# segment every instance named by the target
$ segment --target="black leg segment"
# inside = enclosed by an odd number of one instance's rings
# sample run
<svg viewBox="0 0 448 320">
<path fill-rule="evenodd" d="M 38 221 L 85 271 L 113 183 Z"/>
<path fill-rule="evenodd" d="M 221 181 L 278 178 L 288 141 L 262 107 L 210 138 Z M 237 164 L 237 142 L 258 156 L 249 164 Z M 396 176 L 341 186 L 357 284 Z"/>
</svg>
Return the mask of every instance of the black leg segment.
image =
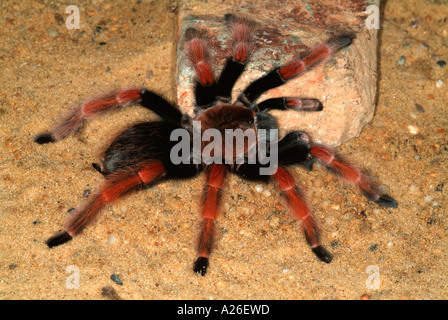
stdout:
<svg viewBox="0 0 448 320">
<path fill-rule="evenodd" d="M 167 121 L 174 124 L 180 124 L 181 119 L 182 117 L 182 113 L 163 98 L 157 94 L 148 90 L 144 89 L 143 88 L 142 93 L 141 104 L 142 106 L 151 110 Z"/>
</svg>

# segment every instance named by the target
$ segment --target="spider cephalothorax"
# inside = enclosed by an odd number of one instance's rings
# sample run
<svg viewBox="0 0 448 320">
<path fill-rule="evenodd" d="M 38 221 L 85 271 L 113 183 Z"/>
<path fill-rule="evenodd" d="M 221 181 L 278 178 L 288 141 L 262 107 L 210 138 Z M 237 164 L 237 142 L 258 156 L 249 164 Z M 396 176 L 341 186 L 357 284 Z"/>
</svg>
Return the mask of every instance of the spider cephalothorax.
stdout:
<svg viewBox="0 0 448 320">
<path fill-rule="evenodd" d="M 284 110 L 289 109 L 304 112 L 319 112 L 323 107 L 319 100 L 294 97 L 271 98 L 260 102 L 256 101 L 263 92 L 281 85 L 330 58 L 341 49 L 349 46 L 355 37 L 351 34 L 337 35 L 297 56 L 288 63 L 272 69 L 268 74 L 253 82 L 232 103 L 231 94 L 233 86 L 245 68 L 253 49 L 251 38 L 254 31 L 252 22 L 228 14 L 225 19 L 230 29 L 232 53 L 226 61 L 220 76 L 216 79 L 209 56 L 206 31 L 188 28 L 184 35 L 184 50 L 197 76 L 195 80 L 195 116 L 183 115 L 177 108 L 158 95 L 146 89 L 129 89 L 116 92 L 86 102 L 74 110 L 50 131 L 36 136 L 35 141 L 40 144 L 58 141 L 81 128 L 84 121 L 105 112 L 137 103 L 159 115 L 162 121 L 139 123 L 125 130 L 114 140 L 103 155 L 102 164 L 92 164 L 106 178 L 98 193 L 70 214 L 63 231 L 56 234 L 47 241 L 49 248 L 65 243 L 84 230 L 98 215 L 105 206 L 128 193 L 155 185 L 162 180 L 191 178 L 205 171 L 206 181 L 201 212 L 203 221 L 198 246 L 198 257 L 194 265 L 194 271 L 205 275 L 212 246 L 221 193 L 227 173 L 232 173 L 244 179 L 267 182 L 274 180 L 284 195 L 294 216 L 301 221 L 306 240 L 318 258 L 328 264 L 332 259 L 331 254 L 320 244 L 317 225 L 304 196 L 295 183 L 289 167 L 300 165 L 311 171 L 314 162 L 318 161 L 332 172 L 347 182 L 358 187 L 367 198 L 382 206 L 397 207 L 396 201 L 376 188 L 367 175 L 342 157 L 331 148 L 313 143 L 304 131 L 291 131 L 279 140 L 276 134 L 278 126 L 274 117 L 266 112 L 273 109 Z M 179 142 L 171 137 L 176 134 L 188 138 L 186 154 L 179 155 Z M 235 146 L 224 139 L 229 132 L 246 134 Z M 266 153 L 251 153 L 264 143 Z M 200 158 L 194 153 L 197 146 Z M 200 141 L 193 139 L 199 133 Z M 235 148 L 227 150 L 228 145 Z"/>
</svg>

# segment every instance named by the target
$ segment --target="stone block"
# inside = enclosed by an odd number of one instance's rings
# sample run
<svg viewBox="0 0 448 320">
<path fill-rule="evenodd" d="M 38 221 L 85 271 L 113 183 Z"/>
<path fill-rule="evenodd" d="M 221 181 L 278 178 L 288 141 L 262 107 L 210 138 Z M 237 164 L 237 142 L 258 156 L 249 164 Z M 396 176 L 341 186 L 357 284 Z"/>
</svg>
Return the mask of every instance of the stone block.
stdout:
<svg viewBox="0 0 448 320">
<path fill-rule="evenodd" d="M 356 38 L 351 46 L 337 53 L 334 58 L 314 68 L 305 74 L 263 94 L 258 100 L 258 103 L 268 98 L 288 96 L 319 99 L 325 107 L 321 112 L 287 111 L 269 111 L 279 120 L 280 136 L 291 130 L 302 130 L 307 132 L 315 142 L 336 146 L 358 135 L 362 129 L 373 117 L 375 108 L 377 81 L 377 29 L 367 27 L 366 20 L 369 15 L 365 10 L 371 5 L 379 6 L 379 1 L 368 1 L 360 0 L 344 1 L 324 0 L 320 1 L 304 0 L 293 1 L 249 0 L 232 1 L 228 0 L 181 0 L 179 5 L 178 26 L 179 42 L 177 56 L 177 99 L 182 112 L 192 115 L 194 109 L 193 88 L 194 70 L 190 67 L 182 50 L 182 34 L 189 27 L 205 29 L 209 35 L 213 67 L 218 76 L 226 58 L 230 53 L 229 35 L 223 16 L 228 13 L 246 17 L 255 22 L 257 27 L 254 37 L 255 48 L 245 71 L 236 84 L 233 93 L 233 99 L 252 81 L 262 76 L 274 67 L 284 64 L 303 51 L 324 41 L 333 35 L 346 32 L 356 33 Z"/>
</svg>

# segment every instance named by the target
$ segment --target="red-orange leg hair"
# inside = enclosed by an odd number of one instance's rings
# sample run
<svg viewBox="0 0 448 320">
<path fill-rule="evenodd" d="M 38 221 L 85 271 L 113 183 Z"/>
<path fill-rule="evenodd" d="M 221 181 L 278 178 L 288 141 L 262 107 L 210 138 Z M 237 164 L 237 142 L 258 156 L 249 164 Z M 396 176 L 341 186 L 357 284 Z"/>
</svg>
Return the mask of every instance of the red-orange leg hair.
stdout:
<svg viewBox="0 0 448 320">
<path fill-rule="evenodd" d="M 35 142 L 41 144 L 58 141 L 65 138 L 71 133 L 79 130 L 87 119 L 92 118 L 108 111 L 122 107 L 124 107 L 141 100 L 142 94 L 142 89 L 127 89 L 119 92 L 97 97 L 87 101 L 74 109 L 59 123 L 50 131 L 39 135 L 35 137 Z"/>
<path fill-rule="evenodd" d="M 184 40 L 183 49 L 190 64 L 196 72 L 196 82 L 194 87 L 196 104 L 198 108 L 205 108 L 211 105 L 215 98 L 215 80 L 214 71 L 211 63 L 209 51 L 209 46 L 205 32 L 194 28 L 188 28 L 184 34 Z"/>
<path fill-rule="evenodd" d="M 209 256 L 211 252 L 215 233 L 215 221 L 217 217 L 220 198 L 221 188 L 222 188 L 227 170 L 224 164 L 213 164 L 208 168 L 207 177 L 207 182 L 202 205 L 202 229 L 200 234 L 198 250 L 198 259 L 195 261 L 193 270 L 197 273 L 199 273 L 204 276 L 206 273 L 209 262 Z"/>
<path fill-rule="evenodd" d="M 318 226 L 311 214 L 311 207 L 307 202 L 303 194 L 295 184 L 294 179 L 290 172 L 285 167 L 279 166 L 277 171 L 274 175 L 274 177 L 285 196 L 291 211 L 294 217 L 301 221 L 305 237 L 312 250 L 320 260 L 329 263 L 332 261 L 332 256 L 324 247 L 320 245 L 318 233 Z"/>
<path fill-rule="evenodd" d="M 337 176 L 341 178 L 348 183 L 357 186 L 368 199 L 382 206 L 395 208 L 399 205 L 393 198 L 386 194 L 382 194 L 373 184 L 370 178 L 358 168 L 353 165 L 352 164 L 330 148 L 325 146 L 313 145 L 310 149 L 310 154 L 324 165 Z"/>
<path fill-rule="evenodd" d="M 286 64 L 279 69 L 279 73 L 284 80 L 288 80 L 292 78 L 300 75 L 308 70 L 313 67 L 329 59 L 337 52 L 341 49 L 346 47 L 351 44 L 352 40 L 352 36 L 348 35 L 338 36 L 330 38 L 326 43 L 322 44 L 310 49 L 295 59 Z"/>
<path fill-rule="evenodd" d="M 292 79 L 301 75 L 319 64 L 324 62 L 333 56 L 338 51 L 350 45 L 355 36 L 348 34 L 347 35 L 335 36 L 331 38 L 325 43 L 317 46 L 306 51 L 298 57 L 296 57 L 284 65 L 273 69 L 266 75 L 251 83 L 243 92 L 239 97 L 238 100 L 242 103 L 249 106 L 253 104 L 263 92 L 279 86 Z"/>
<path fill-rule="evenodd" d="M 213 69 L 210 60 L 210 56 L 208 48 L 208 43 L 204 32 L 194 28 L 190 28 L 185 31 L 185 35 L 184 50 L 189 61 L 191 65 L 195 70 L 197 75 L 197 79 L 202 86 L 208 86 L 213 84 L 215 80 L 214 78 Z"/>
<path fill-rule="evenodd" d="M 254 29 L 253 23 L 246 19 L 229 14 L 225 16 L 230 33 L 230 41 L 232 49 L 232 54 L 229 56 L 217 82 L 216 95 L 218 100 L 229 104 L 231 101 L 232 88 L 244 70 L 253 49 L 253 46 L 251 42 Z"/>
<path fill-rule="evenodd" d="M 90 201 L 73 212 L 68 219 L 65 226 L 65 230 L 51 237 L 47 242 L 48 247 L 53 247 L 64 243 L 70 240 L 75 236 L 82 232 L 86 227 L 95 221 L 101 211 L 107 205 L 129 193 L 140 189 L 140 188 L 154 183 L 165 175 L 165 169 L 163 165 L 160 161 L 153 161 L 142 165 L 140 170 L 136 171 L 124 170 L 108 175 L 104 184 L 100 189 L 100 192 L 92 197 Z"/>
<path fill-rule="evenodd" d="M 246 19 L 238 17 L 231 15 L 226 15 L 226 19 L 229 26 L 231 40 L 232 52 L 232 56 L 233 60 L 237 61 L 243 64 L 246 63 L 253 49 L 251 42 L 252 36 L 254 32 L 254 27 L 252 22 Z"/>
</svg>

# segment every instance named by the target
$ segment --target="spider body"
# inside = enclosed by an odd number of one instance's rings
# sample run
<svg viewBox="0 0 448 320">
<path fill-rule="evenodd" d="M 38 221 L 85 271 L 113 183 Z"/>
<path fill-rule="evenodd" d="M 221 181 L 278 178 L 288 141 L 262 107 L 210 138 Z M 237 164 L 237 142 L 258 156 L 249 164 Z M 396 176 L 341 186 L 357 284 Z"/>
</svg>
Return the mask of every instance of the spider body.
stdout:
<svg viewBox="0 0 448 320">
<path fill-rule="evenodd" d="M 350 45 L 355 36 L 348 34 L 332 37 L 325 43 L 310 49 L 286 64 L 271 70 L 268 74 L 252 83 L 232 103 L 231 94 L 233 86 L 245 68 L 253 49 L 251 39 L 254 30 L 252 22 L 227 14 L 226 19 L 231 35 L 232 53 L 227 60 L 219 78 L 215 77 L 208 53 L 208 42 L 204 31 L 189 28 L 184 35 L 184 50 L 196 74 L 195 91 L 196 112 L 194 116 L 183 115 L 178 109 L 154 92 L 144 89 L 128 89 L 90 100 L 75 109 L 50 131 L 36 136 L 35 141 L 40 144 L 59 141 L 80 128 L 84 121 L 108 111 L 137 103 L 159 115 L 162 121 L 145 122 L 134 125 L 119 134 L 104 153 L 102 163 L 92 165 L 106 178 L 98 193 L 92 196 L 88 202 L 78 207 L 67 220 L 64 231 L 56 234 L 47 241 L 47 246 L 52 247 L 68 242 L 94 221 L 105 206 L 129 193 L 156 185 L 160 181 L 170 179 L 189 179 L 205 171 L 206 179 L 201 208 L 202 223 L 198 246 L 198 257 L 193 268 L 195 272 L 205 275 L 212 250 L 222 188 L 229 173 L 234 174 L 244 179 L 264 182 L 275 181 L 283 194 L 294 217 L 301 221 L 306 240 L 318 258 L 327 263 L 331 262 L 332 256 L 320 243 L 317 224 L 311 214 L 311 208 L 296 183 L 288 167 L 299 165 L 311 171 L 314 162 L 318 161 L 333 173 L 352 185 L 357 186 L 366 197 L 382 206 L 397 207 L 396 201 L 376 188 L 366 174 L 341 156 L 331 148 L 313 143 L 304 131 L 291 131 L 279 140 L 270 133 L 279 128 L 275 118 L 267 112 L 272 109 L 285 110 L 289 109 L 304 112 L 320 112 L 323 107 L 319 100 L 294 97 L 271 98 L 258 103 L 257 99 L 263 92 L 281 85 L 330 58 L 341 49 Z M 173 161 L 173 153 L 178 143 L 171 135 L 180 129 L 189 138 L 200 135 L 199 148 L 200 154 L 208 150 L 214 161 L 202 158 L 196 161 L 194 150 L 195 140 L 189 142 L 187 155 L 183 155 L 182 161 Z M 229 130 L 254 133 L 255 140 L 243 139 L 236 148 L 228 150 L 226 141 L 216 147 L 215 140 L 205 136 L 211 130 L 223 138 Z M 249 156 L 261 141 L 266 144 L 266 154 L 274 157 L 277 161 L 275 169 L 268 174 L 261 174 L 268 165 L 258 153 L 249 161 Z"/>
</svg>

